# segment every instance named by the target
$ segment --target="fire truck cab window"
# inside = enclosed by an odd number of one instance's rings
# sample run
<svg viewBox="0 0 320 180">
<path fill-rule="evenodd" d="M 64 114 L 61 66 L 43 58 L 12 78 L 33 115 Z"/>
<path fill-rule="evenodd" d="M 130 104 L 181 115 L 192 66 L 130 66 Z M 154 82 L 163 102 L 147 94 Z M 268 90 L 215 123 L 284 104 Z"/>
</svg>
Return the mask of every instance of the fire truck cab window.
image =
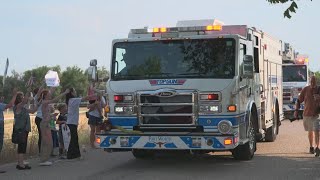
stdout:
<svg viewBox="0 0 320 180">
<path fill-rule="evenodd" d="M 114 80 L 155 79 L 154 78 L 160 79 L 175 78 L 217 78 L 232 79 L 235 75 L 235 40 L 230 38 L 223 39 L 189 39 L 165 41 L 152 41 L 130 42 L 120 42 L 115 44 L 113 48 L 113 52 L 111 78 Z"/>
<path fill-rule="evenodd" d="M 303 82 L 307 81 L 307 69 L 306 65 L 297 66 L 293 66 L 287 65 L 289 66 L 283 66 L 283 82 Z"/>
</svg>

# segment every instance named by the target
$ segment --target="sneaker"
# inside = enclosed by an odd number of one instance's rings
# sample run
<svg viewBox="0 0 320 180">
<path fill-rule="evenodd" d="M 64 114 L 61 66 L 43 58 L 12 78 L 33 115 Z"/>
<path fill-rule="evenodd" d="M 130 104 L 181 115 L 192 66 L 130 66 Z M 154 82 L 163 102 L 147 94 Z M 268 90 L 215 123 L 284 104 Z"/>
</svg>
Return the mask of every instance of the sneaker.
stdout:
<svg viewBox="0 0 320 180">
<path fill-rule="evenodd" d="M 59 159 L 67 159 L 67 156 L 63 155 L 61 155 L 60 154 Z"/>
<path fill-rule="evenodd" d="M 317 147 L 315 150 L 315 157 L 319 157 L 320 153 L 320 149 Z"/>
<path fill-rule="evenodd" d="M 49 161 L 44 162 L 38 164 L 41 166 L 51 166 L 53 163 Z"/>
<path fill-rule="evenodd" d="M 310 147 L 309 152 L 310 154 L 314 154 L 315 153 L 314 148 L 315 147 Z"/>
</svg>

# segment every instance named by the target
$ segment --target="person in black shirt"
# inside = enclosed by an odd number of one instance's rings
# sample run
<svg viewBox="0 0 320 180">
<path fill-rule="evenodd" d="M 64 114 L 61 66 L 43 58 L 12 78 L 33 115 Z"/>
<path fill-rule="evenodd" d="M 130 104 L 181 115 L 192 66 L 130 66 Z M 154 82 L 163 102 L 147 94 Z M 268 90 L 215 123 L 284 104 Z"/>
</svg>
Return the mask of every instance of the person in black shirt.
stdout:
<svg viewBox="0 0 320 180">
<path fill-rule="evenodd" d="M 66 155 L 62 133 L 62 129 L 61 125 L 64 124 L 66 124 L 67 120 L 67 105 L 64 103 L 60 104 L 59 103 L 58 107 L 57 107 L 60 113 L 58 118 L 56 122 L 56 124 L 59 124 L 59 156 L 62 158 L 64 158 Z"/>
</svg>

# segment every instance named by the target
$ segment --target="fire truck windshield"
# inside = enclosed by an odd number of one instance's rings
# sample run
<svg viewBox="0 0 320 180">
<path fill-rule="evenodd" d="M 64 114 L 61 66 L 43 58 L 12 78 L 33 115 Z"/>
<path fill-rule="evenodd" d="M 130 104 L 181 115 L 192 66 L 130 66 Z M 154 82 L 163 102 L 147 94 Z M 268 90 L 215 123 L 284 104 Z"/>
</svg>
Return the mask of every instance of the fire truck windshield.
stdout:
<svg viewBox="0 0 320 180">
<path fill-rule="evenodd" d="M 307 66 L 305 65 L 286 65 L 288 66 L 283 66 L 283 82 L 306 82 L 307 80 Z"/>
<path fill-rule="evenodd" d="M 114 44 L 113 51 L 111 78 L 114 80 L 128 80 L 149 79 L 188 78 L 208 78 L 231 79 L 235 76 L 235 40 L 230 38 L 221 39 L 193 39 L 171 40 L 140 41 L 138 42 L 119 42 Z"/>
</svg>

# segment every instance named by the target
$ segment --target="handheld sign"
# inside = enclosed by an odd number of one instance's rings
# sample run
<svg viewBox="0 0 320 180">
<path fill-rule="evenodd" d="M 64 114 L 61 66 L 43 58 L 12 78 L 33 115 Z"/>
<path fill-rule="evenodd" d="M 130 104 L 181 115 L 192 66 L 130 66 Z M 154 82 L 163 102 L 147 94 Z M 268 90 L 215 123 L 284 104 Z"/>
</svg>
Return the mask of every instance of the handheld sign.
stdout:
<svg viewBox="0 0 320 180">
<path fill-rule="evenodd" d="M 49 70 L 47 74 L 45 76 L 45 80 L 48 87 L 58 87 L 60 84 L 60 80 L 57 72 L 55 71 L 53 71 Z"/>
</svg>

